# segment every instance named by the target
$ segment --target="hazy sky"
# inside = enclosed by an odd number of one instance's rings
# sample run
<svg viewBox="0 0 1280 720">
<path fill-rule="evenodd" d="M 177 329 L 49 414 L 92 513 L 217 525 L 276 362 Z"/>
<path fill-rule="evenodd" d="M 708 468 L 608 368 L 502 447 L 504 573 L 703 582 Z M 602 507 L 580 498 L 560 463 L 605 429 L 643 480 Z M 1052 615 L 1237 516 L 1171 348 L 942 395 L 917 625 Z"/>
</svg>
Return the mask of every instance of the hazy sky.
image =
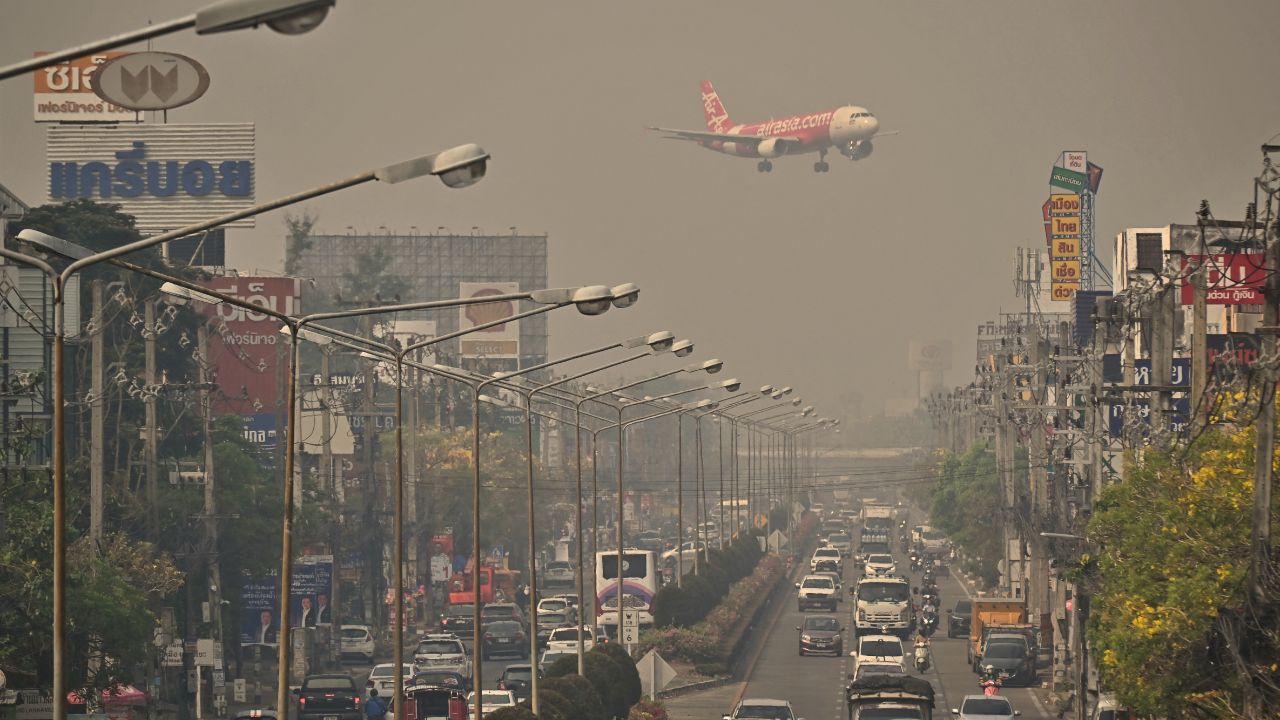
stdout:
<svg viewBox="0 0 1280 720">
<path fill-rule="evenodd" d="M 971 379 L 974 326 L 1015 303 L 1010 275 L 1015 246 L 1044 246 L 1040 215 L 1051 164 L 1063 149 L 1083 149 L 1105 170 L 1096 217 L 1103 253 L 1121 227 L 1191 221 L 1200 198 L 1209 198 L 1219 218 L 1240 218 L 1260 161 L 1258 146 L 1280 130 L 1280 93 L 1275 92 L 1280 4 L 1274 0 L 1225 1 L 931 2 L 430 2 L 422 0 L 342 0 L 323 25 L 308 36 L 283 37 L 266 30 L 200 37 L 188 32 L 157 40 L 154 48 L 189 54 L 208 68 L 213 82 L 204 99 L 169 113 L 170 122 L 256 122 L 258 199 L 263 200 L 453 144 L 477 141 L 494 155 L 487 180 L 472 189 L 451 192 L 433 180 L 351 190 L 311 204 L 323 231 L 435 229 L 548 232 L 552 285 L 638 283 L 644 291 L 637 307 L 596 319 L 553 315 L 553 354 L 668 327 L 697 341 L 700 357 L 721 356 L 727 372 L 753 384 L 793 384 L 811 401 L 854 389 L 875 400 L 912 393 L 915 382 L 904 368 L 908 339 L 945 337 L 956 343 L 952 384 Z M 712 79 L 734 122 L 751 122 L 850 103 L 868 106 L 896 136 L 877 140 L 874 156 L 854 164 L 834 155 L 826 175 L 812 172 L 813 156 L 780 159 L 771 174 L 757 174 L 754 160 L 727 157 L 649 134 L 644 125 L 704 128 L 697 82 Z M 194 0 L 5 0 L 0 6 L 0 64 L 181 15 L 205 3 Z M 33 123 L 30 79 L 0 84 L 0 182 L 34 205 L 45 201 L 44 127 Z M 282 214 L 260 217 L 258 230 L 229 232 L 229 263 L 244 270 L 283 267 Z"/>
</svg>

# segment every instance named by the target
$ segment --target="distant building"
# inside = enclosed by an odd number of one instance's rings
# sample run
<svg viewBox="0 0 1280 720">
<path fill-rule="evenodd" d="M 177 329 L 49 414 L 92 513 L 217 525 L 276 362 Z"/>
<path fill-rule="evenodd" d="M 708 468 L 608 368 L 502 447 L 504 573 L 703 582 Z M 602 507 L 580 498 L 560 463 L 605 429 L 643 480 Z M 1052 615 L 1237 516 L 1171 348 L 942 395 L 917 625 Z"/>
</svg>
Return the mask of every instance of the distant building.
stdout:
<svg viewBox="0 0 1280 720">
<path fill-rule="evenodd" d="M 402 303 L 458 298 L 461 283 L 515 283 L 520 291 L 547 288 L 547 235 L 514 235 L 382 234 L 311 235 L 300 244 L 289 238 L 285 253 L 295 265 L 296 275 L 302 279 L 302 306 L 311 311 L 371 305 L 377 300 L 388 304 L 396 294 Z M 520 321 L 518 360 L 521 367 L 542 362 L 547 358 L 547 322 L 545 314 Z M 459 328 L 460 314 L 456 309 L 402 314 L 401 319 L 434 321 L 437 336 L 453 332 Z M 441 344 L 440 350 L 446 358 L 457 359 L 461 350 L 458 339 Z M 492 368 L 515 365 L 516 359 L 507 359 Z"/>
</svg>

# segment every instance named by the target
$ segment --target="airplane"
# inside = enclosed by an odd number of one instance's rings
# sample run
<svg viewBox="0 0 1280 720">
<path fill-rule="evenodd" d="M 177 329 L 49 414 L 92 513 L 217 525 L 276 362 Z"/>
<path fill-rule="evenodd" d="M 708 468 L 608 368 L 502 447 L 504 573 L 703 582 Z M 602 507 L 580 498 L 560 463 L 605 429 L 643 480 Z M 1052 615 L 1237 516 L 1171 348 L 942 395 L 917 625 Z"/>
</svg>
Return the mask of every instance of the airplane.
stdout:
<svg viewBox="0 0 1280 720">
<path fill-rule="evenodd" d="M 772 159 L 787 155 L 817 152 L 820 157 L 814 165 L 814 172 L 823 173 L 830 171 L 825 155 L 832 148 L 851 160 L 862 160 L 873 152 L 872 137 L 894 135 L 898 132 L 879 132 L 879 120 L 864 107 L 844 106 L 816 113 L 797 115 L 750 125 L 731 124 L 725 108 L 711 82 L 702 80 L 701 87 L 707 131 L 691 131 L 649 126 L 649 130 L 666 133 L 666 139 L 695 141 L 705 148 L 726 154 L 760 159 L 757 165 L 758 172 L 771 172 Z"/>
</svg>

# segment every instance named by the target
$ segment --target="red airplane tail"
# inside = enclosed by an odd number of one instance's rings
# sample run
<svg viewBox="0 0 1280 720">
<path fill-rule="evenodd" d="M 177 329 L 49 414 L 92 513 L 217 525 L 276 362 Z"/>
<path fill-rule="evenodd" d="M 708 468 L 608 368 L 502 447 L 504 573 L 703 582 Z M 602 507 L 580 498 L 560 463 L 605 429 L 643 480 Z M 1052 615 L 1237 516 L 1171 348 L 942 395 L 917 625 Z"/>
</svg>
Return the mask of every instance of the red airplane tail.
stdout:
<svg viewBox="0 0 1280 720">
<path fill-rule="evenodd" d="M 728 130 L 732 125 L 729 120 L 728 114 L 711 82 L 703 80 L 701 84 L 701 91 L 708 131 L 716 133 L 722 133 Z"/>
</svg>

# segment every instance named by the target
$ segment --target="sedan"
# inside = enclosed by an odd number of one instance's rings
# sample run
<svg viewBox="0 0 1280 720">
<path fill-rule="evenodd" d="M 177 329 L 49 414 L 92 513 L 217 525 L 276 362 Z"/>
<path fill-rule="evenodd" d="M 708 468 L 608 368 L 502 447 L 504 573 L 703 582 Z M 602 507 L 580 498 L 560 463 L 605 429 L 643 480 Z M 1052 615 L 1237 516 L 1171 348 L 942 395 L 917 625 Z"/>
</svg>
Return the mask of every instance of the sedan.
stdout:
<svg viewBox="0 0 1280 720">
<path fill-rule="evenodd" d="M 803 625 L 796 628 L 799 633 L 799 656 L 810 654 L 831 654 L 838 657 L 843 655 L 843 646 L 842 627 L 839 621 L 835 616 L 827 615 L 810 615 L 805 617 Z"/>
<path fill-rule="evenodd" d="M 498 654 L 515 655 L 523 659 L 529 658 L 530 649 L 524 629 L 520 623 L 513 621 L 495 621 L 486 625 L 482 637 L 481 655 L 483 660 L 487 660 Z"/>
<path fill-rule="evenodd" d="M 515 707 L 517 702 L 513 693 L 507 690 L 485 689 L 482 693 L 482 701 L 486 716 L 489 712 L 504 708 Z M 475 691 L 468 694 L 467 700 L 468 712 L 473 713 L 467 716 L 472 719 L 474 715 Z"/>
<path fill-rule="evenodd" d="M 1013 709 L 1007 698 L 1000 696 L 966 695 L 959 708 L 951 708 L 951 714 L 959 716 L 960 720 L 1010 720 L 1021 713 Z"/>
</svg>

